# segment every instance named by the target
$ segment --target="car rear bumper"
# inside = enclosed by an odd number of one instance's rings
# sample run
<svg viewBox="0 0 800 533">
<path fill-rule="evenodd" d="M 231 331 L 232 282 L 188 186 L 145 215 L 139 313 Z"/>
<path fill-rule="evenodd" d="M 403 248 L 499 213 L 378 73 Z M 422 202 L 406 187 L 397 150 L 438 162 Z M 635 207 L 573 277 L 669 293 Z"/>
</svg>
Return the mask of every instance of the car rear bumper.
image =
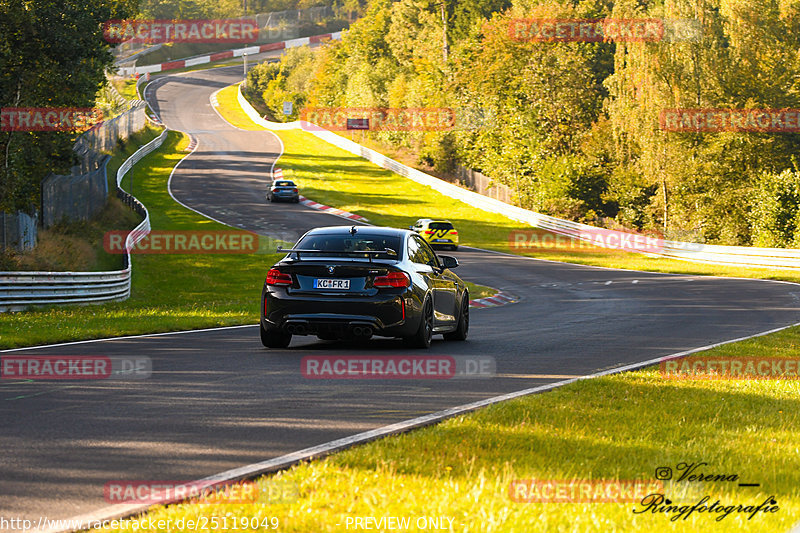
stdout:
<svg viewBox="0 0 800 533">
<path fill-rule="evenodd" d="M 299 199 L 299 194 L 284 194 L 272 193 L 272 197 L 277 200 L 285 200 L 289 201 L 289 200 L 293 201 Z"/>
<path fill-rule="evenodd" d="M 262 302 L 262 326 L 266 329 L 278 329 L 296 335 L 307 335 L 330 334 L 343 337 L 360 331 L 355 328 L 369 328 L 371 335 L 397 337 L 412 335 L 419 325 L 407 313 L 402 294 L 380 294 L 367 299 L 347 297 L 329 297 L 321 298 L 315 295 L 292 295 L 283 290 L 265 291 Z"/>
</svg>

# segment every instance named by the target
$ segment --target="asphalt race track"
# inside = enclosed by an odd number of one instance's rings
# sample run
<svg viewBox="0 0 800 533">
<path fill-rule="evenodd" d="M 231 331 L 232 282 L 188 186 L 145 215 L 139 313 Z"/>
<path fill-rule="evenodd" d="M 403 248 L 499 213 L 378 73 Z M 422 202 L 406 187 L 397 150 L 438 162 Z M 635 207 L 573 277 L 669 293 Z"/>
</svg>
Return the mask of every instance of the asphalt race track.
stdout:
<svg viewBox="0 0 800 533">
<path fill-rule="evenodd" d="M 0 382 L 0 516 L 66 518 L 104 507 L 103 485 L 112 480 L 191 480 L 448 407 L 759 332 L 800 321 L 800 286 L 785 283 L 653 274 L 576 266 L 463 249 L 456 254 L 462 265 L 457 272 L 466 279 L 506 290 L 521 298 L 518 304 L 472 311 L 470 339 L 463 343 L 435 340 L 429 354 L 494 356 L 498 373 L 495 378 L 466 380 L 308 380 L 299 373 L 303 355 L 375 355 L 410 354 L 398 341 L 378 339 L 364 346 L 320 341 L 310 337 L 295 338 L 288 350 L 266 350 L 261 346 L 256 326 L 94 342 L 27 350 L 26 355 L 138 355 L 152 358 L 153 378 L 140 381 Z M 211 93 L 240 79 L 240 66 L 169 77 L 149 95 L 168 127 L 185 131 L 199 139 L 198 149 L 179 166 L 172 179 L 172 192 L 179 201 L 220 221 L 265 235 L 298 234 L 313 226 L 345 223 L 342 219 L 294 204 L 270 204 L 263 199 L 271 166 L 281 147 L 272 133 L 239 131 L 221 120 L 208 103 Z"/>
</svg>

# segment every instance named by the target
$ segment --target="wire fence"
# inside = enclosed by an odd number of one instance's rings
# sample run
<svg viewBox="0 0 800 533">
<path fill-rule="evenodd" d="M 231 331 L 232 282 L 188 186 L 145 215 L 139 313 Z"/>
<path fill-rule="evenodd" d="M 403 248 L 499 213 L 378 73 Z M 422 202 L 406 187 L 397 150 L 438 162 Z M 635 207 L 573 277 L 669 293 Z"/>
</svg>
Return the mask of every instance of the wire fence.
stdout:
<svg viewBox="0 0 800 533">
<path fill-rule="evenodd" d="M 142 101 L 136 100 L 131 103 L 129 109 L 125 112 L 96 126 L 82 135 L 75 144 L 75 150 L 81 156 L 89 152 L 110 152 L 116 148 L 118 139 L 126 140 L 134 133 L 142 129 L 146 123 L 145 110 L 147 105 Z"/>
<path fill-rule="evenodd" d="M 482 195 L 490 197 L 509 204 L 514 203 L 514 192 L 511 188 L 476 171 L 464 167 L 458 166 L 455 171 L 457 178 L 457 182 L 461 185 L 474 191 Z"/>
<path fill-rule="evenodd" d="M 80 173 L 80 167 L 73 167 L 73 175 L 49 175 L 42 183 L 42 224 L 45 229 L 50 227 L 63 220 L 86 220 L 102 209 L 106 202 L 108 195 L 108 184 L 106 174 L 106 166 L 110 156 L 105 155 L 99 160 L 92 157 L 92 164 L 97 165 L 94 169 L 87 172 Z"/>
<path fill-rule="evenodd" d="M 79 162 L 68 175 L 49 174 L 41 181 L 41 214 L 13 213 L 0 213 L 0 250 L 26 251 L 35 247 L 38 233 L 37 218 L 41 217 L 41 227 L 45 229 L 64 220 L 87 220 L 103 208 L 108 198 L 108 184 L 105 167 L 110 158 L 106 153 L 115 150 L 119 139 L 127 140 L 132 134 L 142 129 L 146 125 L 145 102 L 133 101 L 127 111 L 96 126 L 79 137 L 73 148 Z"/>
<path fill-rule="evenodd" d="M 0 239 L 1 249 L 14 249 L 20 251 L 26 251 L 35 248 L 37 233 L 37 214 L 32 216 L 22 212 L 10 213 L 0 212 Z"/>
</svg>

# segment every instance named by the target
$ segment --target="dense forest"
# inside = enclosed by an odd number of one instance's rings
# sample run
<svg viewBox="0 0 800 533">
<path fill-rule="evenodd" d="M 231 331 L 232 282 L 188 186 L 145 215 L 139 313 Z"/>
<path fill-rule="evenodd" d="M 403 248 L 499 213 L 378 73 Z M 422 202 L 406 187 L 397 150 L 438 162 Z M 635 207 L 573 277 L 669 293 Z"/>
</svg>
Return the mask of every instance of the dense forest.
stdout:
<svg viewBox="0 0 800 533">
<path fill-rule="evenodd" d="M 606 226 L 659 231 L 671 238 L 713 243 L 787 247 L 800 247 L 800 170 L 796 157 L 800 135 L 789 128 L 778 131 L 669 131 L 658 120 L 665 109 L 776 109 L 800 107 L 800 2 L 779 0 L 626 0 L 622 1 L 450 0 L 370 0 L 364 16 L 350 27 L 343 40 L 318 51 L 294 49 L 278 64 L 261 64 L 249 74 L 249 96 L 270 109 L 277 120 L 292 120 L 302 108 L 333 106 L 359 107 L 480 109 L 495 119 L 484 127 L 442 131 L 369 133 L 380 142 L 414 151 L 421 163 L 446 174 L 458 165 L 475 169 L 516 190 L 517 204 L 552 215 Z M 514 27 L 522 20 L 646 19 L 663 21 L 667 30 L 659 40 L 573 41 L 520 38 Z M 280 110 L 286 100 L 294 102 L 295 115 L 283 118 Z M 673 31 L 680 22 L 696 30 L 687 37 Z"/>
</svg>

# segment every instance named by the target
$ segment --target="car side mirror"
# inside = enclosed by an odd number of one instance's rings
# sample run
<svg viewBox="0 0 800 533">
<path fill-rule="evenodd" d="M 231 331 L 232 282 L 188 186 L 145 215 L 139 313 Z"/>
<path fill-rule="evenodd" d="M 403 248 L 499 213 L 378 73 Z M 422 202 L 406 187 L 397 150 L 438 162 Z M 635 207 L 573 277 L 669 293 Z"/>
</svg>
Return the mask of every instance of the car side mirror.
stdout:
<svg viewBox="0 0 800 533">
<path fill-rule="evenodd" d="M 450 269 L 455 268 L 459 266 L 459 262 L 455 257 L 446 255 L 440 255 L 439 258 L 444 268 Z"/>
</svg>

